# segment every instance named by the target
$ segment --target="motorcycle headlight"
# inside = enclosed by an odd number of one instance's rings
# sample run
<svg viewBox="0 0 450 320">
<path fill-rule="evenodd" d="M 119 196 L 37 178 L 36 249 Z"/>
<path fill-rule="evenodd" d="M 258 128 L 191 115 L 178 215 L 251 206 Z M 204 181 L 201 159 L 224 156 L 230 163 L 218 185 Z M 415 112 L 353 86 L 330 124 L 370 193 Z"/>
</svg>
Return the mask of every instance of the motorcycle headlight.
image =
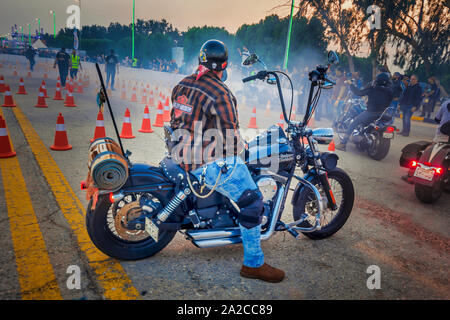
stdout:
<svg viewBox="0 0 450 320">
<path fill-rule="evenodd" d="M 339 157 L 336 154 L 332 153 L 325 152 L 323 153 L 322 153 L 320 158 L 324 168 L 328 171 L 336 168 Z"/>
</svg>

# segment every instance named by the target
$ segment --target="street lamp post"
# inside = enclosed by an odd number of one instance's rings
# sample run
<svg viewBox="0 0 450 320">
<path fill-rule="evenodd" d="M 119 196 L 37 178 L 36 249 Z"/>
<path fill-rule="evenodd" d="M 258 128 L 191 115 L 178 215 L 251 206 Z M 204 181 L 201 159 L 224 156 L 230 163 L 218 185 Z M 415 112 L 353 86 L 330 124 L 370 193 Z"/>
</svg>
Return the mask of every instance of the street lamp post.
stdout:
<svg viewBox="0 0 450 320">
<path fill-rule="evenodd" d="M 28 39 L 29 37 L 29 44 L 31 47 L 31 25 L 32 24 L 28 23 L 29 35 Z"/>
<path fill-rule="evenodd" d="M 50 14 L 54 15 L 53 16 L 53 28 L 54 38 L 56 38 L 56 27 L 55 12 L 54 10 L 50 10 Z"/>
<path fill-rule="evenodd" d="M 38 18 L 34 19 L 38 22 L 38 38 L 40 35 L 40 31 L 41 33 L 40 28 L 40 18 Z"/>
</svg>

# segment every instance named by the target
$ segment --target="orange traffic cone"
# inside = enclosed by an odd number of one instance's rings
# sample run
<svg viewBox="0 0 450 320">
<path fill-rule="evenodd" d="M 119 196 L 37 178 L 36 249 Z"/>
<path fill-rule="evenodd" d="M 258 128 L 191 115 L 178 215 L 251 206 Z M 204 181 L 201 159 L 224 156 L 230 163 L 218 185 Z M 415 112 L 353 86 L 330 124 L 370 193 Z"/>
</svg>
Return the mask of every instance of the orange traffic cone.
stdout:
<svg viewBox="0 0 450 320">
<path fill-rule="evenodd" d="M 137 100 L 136 87 L 133 87 L 133 91 L 130 101 L 133 102 L 137 102 Z"/>
<path fill-rule="evenodd" d="M 0 114 L 0 158 L 5 158 L 12 157 L 16 155 L 16 152 L 14 152 L 8 133 L 6 126 L 6 122 Z"/>
<path fill-rule="evenodd" d="M 64 104 L 64 106 L 69 107 L 77 107 L 77 106 L 74 101 L 74 98 L 72 93 L 72 89 L 71 88 L 67 91 L 66 96 L 66 98 Z"/>
<path fill-rule="evenodd" d="M 328 147 L 328 151 L 333 152 L 335 151 L 335 145 L 334 138 L 329 145 Z"/>
<path fill-rule="evenodd" d="M 53 99 L 54 100 L 65 100 L 62 97 L 61 90 L 61 86 L 59 81 L 58 80 L 56 87 L 55 95 Z"/>
<path fill-rule="evenodd" d="M 43 80 L 41 84 L 42 92 L 43 90 L 44 96 L 45 98 L 49 98 L 47 92 L 46 88 L 46 84 L 44 80 Z"/>
<path fill-rule="evenodd" d="M 140 132 L 147 133 L 152 133 L 153 131 L 153 129 L 151 127 L 150 116 L 149 112 L 149 108 L 146 106 L 144 110 L 144 114 L 142 122 L 141 129 L 137 130 Z"/>
<path fill-rule="evenodd" d="M 47 108 L 48 106 L 45 99 L 44 92 L 43 93 L 42 88 L 40 88 L 37 104 L 36 103 L 35 107 L 42 108 Z"/>
<path fill-rule="evenodd" d="M 59 113 L 57 120 L 55 136 L 54 140 L 54 144 L 49 147 L 53 150 L 61 151 L 68 150 L 72 149 L 72 146 L 68 144 L 67 134 L 65 128 L 64 119 L 61 113 Z"/>
<path fill-rule="evenodd" d="M 156 122 L 152 125 L 155 127 L 163 127 L 164 125 L 163 111 L 163 107 L 161 102 L 158 103 L 156 118 L 155 121 Z"/>
<path fill-rule="evenodd" d="M 165 99 L 164 110 L 163 116 L 164 122 L 170 122 L 170 110 L 169 99 L 168 97 Z"/>
<path fill-rule="evenodd" d="M 16 94 L 28 95 L 27 94 L 27 92 L 26 92 L 23 80 L 23 78 L 20 78 L 19 87 L 19 89 L 17 93 Z"/>
<path fill-rule="evenodd" d="M 265 117 L 270 117 L 270 100 L 268 100 L 265 112 Z"/>
<path fill-rule="evenodd" d="M 125 112 L 123 126 L 122 125 L 122 130 L 120 136 L 122 138 L 130 139 L 135 138 L 135 137 L 132 132 L 132 127 L 130 119 L 130 112 L 128 108 L 127 108 Z"/>
<path fill-rule="evenodd" d="M 47 73 L 44 73 L 43 78 L 45 79 L 49 78 L 48 77 Z"/>
<path fill-rule="evenodd" d="M 283 130 L 284 128 L 284 117 L 282 112 L 280 115 L 280 117 L 279 122 L 277 123 Z"/>
<path fill-rule="evenodd" d="M 14 67 L 13 77 L 14 76 L 18 76 L 18 75 L 16 67 Z"/>
<path fill-rule="evenodd" d="M 83 90 L 83 85 L 81 81 L 81 76 L 79 79 L 78 77 L 78 82 L 77 93 L 82 93 L 80 94 L 84 93 Z"/>
<path fill-rule="evenodd" d="M 125 100 L 127 99 L 126 96 L 126 91 L 125 84 L 123 84 L 122 87 L 121 95 L 121 99 Z"/>
<path fill-rule="evenodd" d="M 16 107 L 15 103 L 14 102 L 10 87 L 9 85 L 6 85 L 4 100 L 4 105 L 3 103 L 2 107 Z"/>
<path fill-rule="evenodd" d="M 102 115 L 101 109 L 98 114 L 96 122 L 96 126 L 94 134 L 94 138 L 89 142 L 91 142 L 97 139 L 106 137 L 106 133 L 105 131 L 103 113 Z"/>
<path fill-rule="evenodd" d="M 248 126 L 248 128 L 257 129 L 258 129 L 258 127 L 256 123 L 256 107 L 253 107 L 252 113 L 252 117 L 250 119 Z"/>
<path fill-rule="evenodd" d="M 144 88 L 142 93 L 141 104 L 147 104 L 147 93 L 145 88 Z"/>
<path fill-rule="evenodd" d="M 32 76 L 30 71 L 28 71 L 27 76 L 29 78 L 33 77 Z"/>
<path fill-rule="evenodd" d="M 0 76 L 0 93 L 4 93 L 6 89 L 5 85 L 4 78 L 3 76 Z"/>
</svg>

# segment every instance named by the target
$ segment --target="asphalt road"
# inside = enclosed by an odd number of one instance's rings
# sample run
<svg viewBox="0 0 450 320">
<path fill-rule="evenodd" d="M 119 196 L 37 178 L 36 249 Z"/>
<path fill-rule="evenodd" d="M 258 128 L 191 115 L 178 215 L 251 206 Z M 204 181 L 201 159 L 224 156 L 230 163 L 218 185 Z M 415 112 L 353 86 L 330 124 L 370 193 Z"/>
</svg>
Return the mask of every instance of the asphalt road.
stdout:
<svg viewBox="0 0 450 320">
<path fill-rule="evenodd" d="M 436 126 L 413 121 L 411 137 L 396 136 L 387 157 L 381 161 L 372 160 L 349 145 L 346 152 L 337 151 L 340 166 L 352 177 L 356 195 L 353 211 L 346 225 L 335 235 L 325 240 L 314 241 L 302 236 L 298 241 L 286 233 L 277 233 L 261 245 L 268 263 L 285 270 L 287 277 L 282 283 L 272 284 L 241 278 L 239 274 L 243 253 L 241 245 L 206 249 L 196 248 L 180 234 L 162 251 L 153 257 L 139 261 L 123 262 L 112 259 L 98 252 L 86 236 L 83 210 L 87 204 L 84 193 L 78 186 L 86 178 L 89 141 L 93 136 L 98 109 L 94 93 L 97 88 L 92 66 L 84 72 L 90 75 L 90 85 L 83 94 L 74 94 L 77 108 L 64 107 L 62 101 L 52 100 L 56 83 L 56 72 L 50 68 L 46 82 L 49 97 L 48 108 L 34 108 L 44 70 L 41 64 L 31 78 L 26 78 L 25 65 L 20 63 L 19 76 L 15 76 L 4 56 L 0 73 L 11 86 L 17 108 L 2 108 L 14 148 L 32 206 L 31 216 L 35 215 L 37 231 L 28 241 L 46 243 L 39 251 L 41 256 L 34 255 L 30 246 L 19 241 L 28 239 L 28 220 L 19 208 L 13 211 L 9 196 L 17 195 L 0 179 L 0 241 L 4 244 L 0 249 L 0 299 L 52 298 L 57 299 L 331 299 L 449 299 L 450 197 L 446 194 L 434 205 L 424 205 L 415 197 L 413 187 L 399 179 L 407 171 L 399 166 L 400 149 L 408 143 L 433 137 Z M 161 127 L 149 134 L 139 133 L 145 105 L 122 100 L 118 87 L 111 100 L 120 130 L 125 109 L 130 108 L 134 139 L 124 140 L 124 147 L 132 152 L 131 161 L 157 165 L 165 153 Z M 143 75 L 122 70 L 119 75 L 120 82 L 138 78 L 153 87 L 164 87 L 166 96 L 175 83 L 169 76 L 154 72 Z M 57 114 L 62 112 L 69 141 L 73 148 L 67 151 L 53 151 L 48 148 L 53 144 Z M 265 117 L 264 105 L 257 109 L 257 124 L 261 130 L 278 121 L 280 110 L 273 103 L 270 117 Z M 367 288 L 368 268 L 375 265 L 381 270 L 381 288 L 372 290 Z M 68 266 L 79 266 L 81 289 L 68 289 L 67 282 L 70 276 Z M 244 130 L 251 116 L 251 106 L 244 104 L 239 105 L 239 119 Z M 109 112 L 104 111 L 107 136 L 115 137 Z M 23 76 L 28 96 L 16 95 L 19 77 Z M 292 221 L 292 209 L 289 196 L 283 216 L 286 221 Z M 43 273 L 45 257 L 49 260 L 45 281 L 34 275 Z M 157 111 L 153 106 L 150 111 L 152 125 Z M 256 131 L 246 129 L 244 135 L 252 136 Z M 330 125 L 324 121 L 315 123 L 316 127 Z M 14 211 L 18 212 L 18 223 L 13 216 Z M 66 195 L 74 204 L 63 201 Z M 1 103 L 5 95 L 0 94 Z"/>
</svg>

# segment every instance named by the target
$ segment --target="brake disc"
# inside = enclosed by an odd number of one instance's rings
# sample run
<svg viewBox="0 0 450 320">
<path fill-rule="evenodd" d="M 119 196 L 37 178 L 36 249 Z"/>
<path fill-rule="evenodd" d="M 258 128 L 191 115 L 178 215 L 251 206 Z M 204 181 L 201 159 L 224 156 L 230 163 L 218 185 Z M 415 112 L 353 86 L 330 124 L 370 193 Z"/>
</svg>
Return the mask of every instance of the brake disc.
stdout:
<svg viewBox="0 0 450 320">
<path fill-rule="evenodd" d="M 128 222 L 134 220 L 138 218 L 145 213 L 142 209 L 138 201 L 134 201 L 125 205 L 118 211 L 116 213 L 114 220 L 114 224 L 117 234 L 123 239 L 129 241 L 139 241 L 143 240 L 149 236 L 145 230 L 132 230 L 127 228 Z"/>
</svg>

